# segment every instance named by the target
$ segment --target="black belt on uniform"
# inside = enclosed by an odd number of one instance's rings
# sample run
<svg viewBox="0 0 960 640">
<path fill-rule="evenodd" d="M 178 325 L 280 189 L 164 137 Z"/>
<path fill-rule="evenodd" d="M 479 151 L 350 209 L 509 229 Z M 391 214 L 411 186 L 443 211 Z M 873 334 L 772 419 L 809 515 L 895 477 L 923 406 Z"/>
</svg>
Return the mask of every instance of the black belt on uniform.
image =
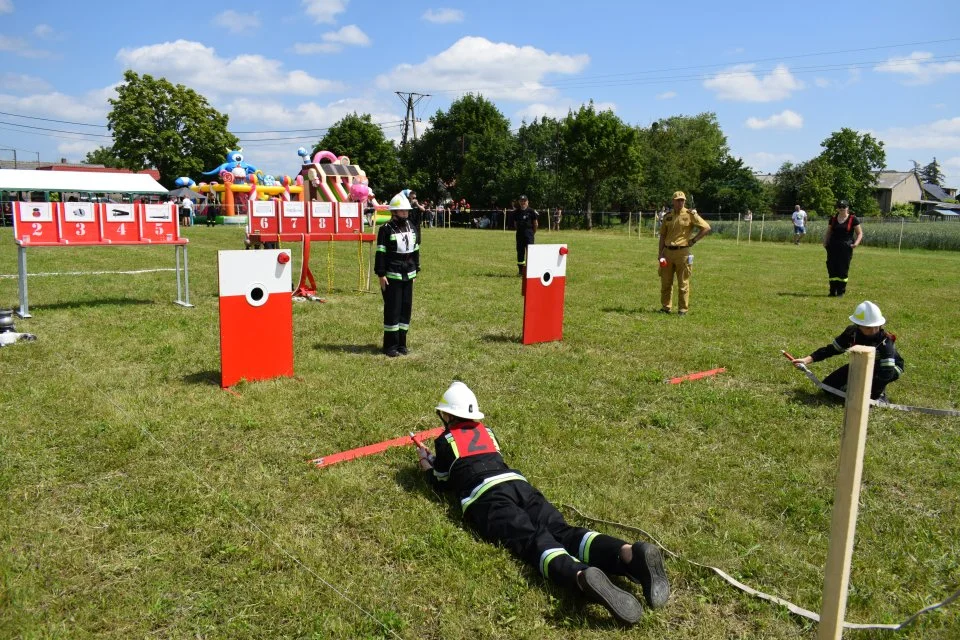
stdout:
<svg viewBox="0 0 960 640">
<path fill-rule="evenodd" d="M 687 246 L 666 246 L 665 248 L 667 249 L 674 250 L 686 248 L 690 248 Z"/>
</svg>

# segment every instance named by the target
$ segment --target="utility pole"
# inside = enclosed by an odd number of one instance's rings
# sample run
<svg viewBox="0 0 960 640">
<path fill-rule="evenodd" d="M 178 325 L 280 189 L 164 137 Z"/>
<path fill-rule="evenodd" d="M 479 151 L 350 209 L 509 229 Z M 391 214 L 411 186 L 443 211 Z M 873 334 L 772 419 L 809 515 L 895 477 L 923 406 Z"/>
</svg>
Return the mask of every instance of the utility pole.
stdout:
<svg viewBox="0 0 960 640">
<path fill-rule="evenodd" d="M 423 98 L 430 97 L 430 94 L 421 94 L 413 92 L 403 92 L 397 91 L 396 94 L 406 106 L 406 111 L 404 119 L 402 134 L 401 145 L 406 146 L 412 128 L 413 140 L 416 141 L 417 137 L 415 107 Z"/>
<path fill-rule="evenodd" d="M 16 149 L 6 148 L 2 148 L 0 151 L 11 151 L 13 154 L 14 169 L 18 169 L 17 158 L 17 151 Z"/>
</svg>

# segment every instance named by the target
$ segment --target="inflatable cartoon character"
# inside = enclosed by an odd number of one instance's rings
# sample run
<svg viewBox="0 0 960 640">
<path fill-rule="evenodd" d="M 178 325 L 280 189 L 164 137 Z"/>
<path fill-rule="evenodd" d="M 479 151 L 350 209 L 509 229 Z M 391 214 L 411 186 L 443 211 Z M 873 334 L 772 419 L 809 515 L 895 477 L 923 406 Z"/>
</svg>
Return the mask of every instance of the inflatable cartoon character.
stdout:
<svg viewBox="0 0 960 640">
<path fill-rule="evenodd" d="M 203 172 L 203 175 L 219 175 L 223 170 L 231 171 L 237 168 L 241 168 L 245 173 L 255 173 L 257 168 L 243 161 L 242 148 L 235 150 L 228 150 L 226 157 L 226 161 L 218 167 L 207 172 Z"/>
</svg>

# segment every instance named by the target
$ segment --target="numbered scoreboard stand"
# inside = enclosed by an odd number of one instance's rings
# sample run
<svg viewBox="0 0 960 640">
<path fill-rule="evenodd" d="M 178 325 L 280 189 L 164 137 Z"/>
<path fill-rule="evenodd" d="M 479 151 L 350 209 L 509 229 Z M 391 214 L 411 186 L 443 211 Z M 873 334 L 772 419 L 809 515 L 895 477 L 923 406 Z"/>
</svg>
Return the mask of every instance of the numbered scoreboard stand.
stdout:
<svg viewBox="0 0 960 640">
<path fill-rule="evenodd" d="M 39 247 L 173 245 L 175 249 L 177 288 L 176 304 L 187 307 L 193 306 L 189 301 L 189 282 L 187 240 L 180 237 L 179 222 L 173 204 L 152 205 L 137 203 L 100 203 L 78 202 L 53 203 L 15 202 L 14 207 L 14 239 L 18 247 L 19 309 L 18 316 L 29 319 L 26 249 Z"/>
</svg>

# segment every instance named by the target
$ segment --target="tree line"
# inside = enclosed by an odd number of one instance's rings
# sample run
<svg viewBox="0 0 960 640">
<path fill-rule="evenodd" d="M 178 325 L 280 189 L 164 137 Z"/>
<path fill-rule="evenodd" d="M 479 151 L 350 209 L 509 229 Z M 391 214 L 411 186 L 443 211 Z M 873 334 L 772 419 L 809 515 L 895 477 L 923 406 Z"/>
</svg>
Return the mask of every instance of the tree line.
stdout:
<svg viewBox="0 0 960 640">
<path fill-rule="evenodd" d="M 489 100 L 480 95 L 467 94 L 430 116 L 425 133 L 401 146 L 388 139 L 369 114 L 349 114 L 332 126 L 313 147 L 348 156 L 366 170 L 371 186 L 382 200 L 405 187 L 432 201 L 467 200 L 474 209 L 509 207 L 521 192 L 540 208 L 561 207 L 568 211 L 647 211 L 669 206 L 673 191 L 684 190 L 691 205 L 703 212 L 789 212 L 795 204 L 822 215 L 833 211 L 836 199 L 847 199 L 859 216 L 880 213 L 873 191 L 876 172 L 886 164 L 882 141 L 845 127 L 823 141 L 821 154 L 803 163 L 784 163 L 771 183 L 761 181 L 750 167 L 732 153 L 714 112 L 661 118 L 645 127 L 626 123 L 611 110 L 598 110 L 591 101 L 561 118 L 539 117 L 512 130 L 509 119 Z M 114 144 L 87 154 L 87 162 L 132 169 L 156 168 L 168 188 L 178 176 L 192 176 L 221 163 L 226 149 L 235 147 L 239 140 L 228 129 L 229 118 L 212 107 L 204 96 L 180 84 L 127 70 L 107 117 Z"/>
</svg>

